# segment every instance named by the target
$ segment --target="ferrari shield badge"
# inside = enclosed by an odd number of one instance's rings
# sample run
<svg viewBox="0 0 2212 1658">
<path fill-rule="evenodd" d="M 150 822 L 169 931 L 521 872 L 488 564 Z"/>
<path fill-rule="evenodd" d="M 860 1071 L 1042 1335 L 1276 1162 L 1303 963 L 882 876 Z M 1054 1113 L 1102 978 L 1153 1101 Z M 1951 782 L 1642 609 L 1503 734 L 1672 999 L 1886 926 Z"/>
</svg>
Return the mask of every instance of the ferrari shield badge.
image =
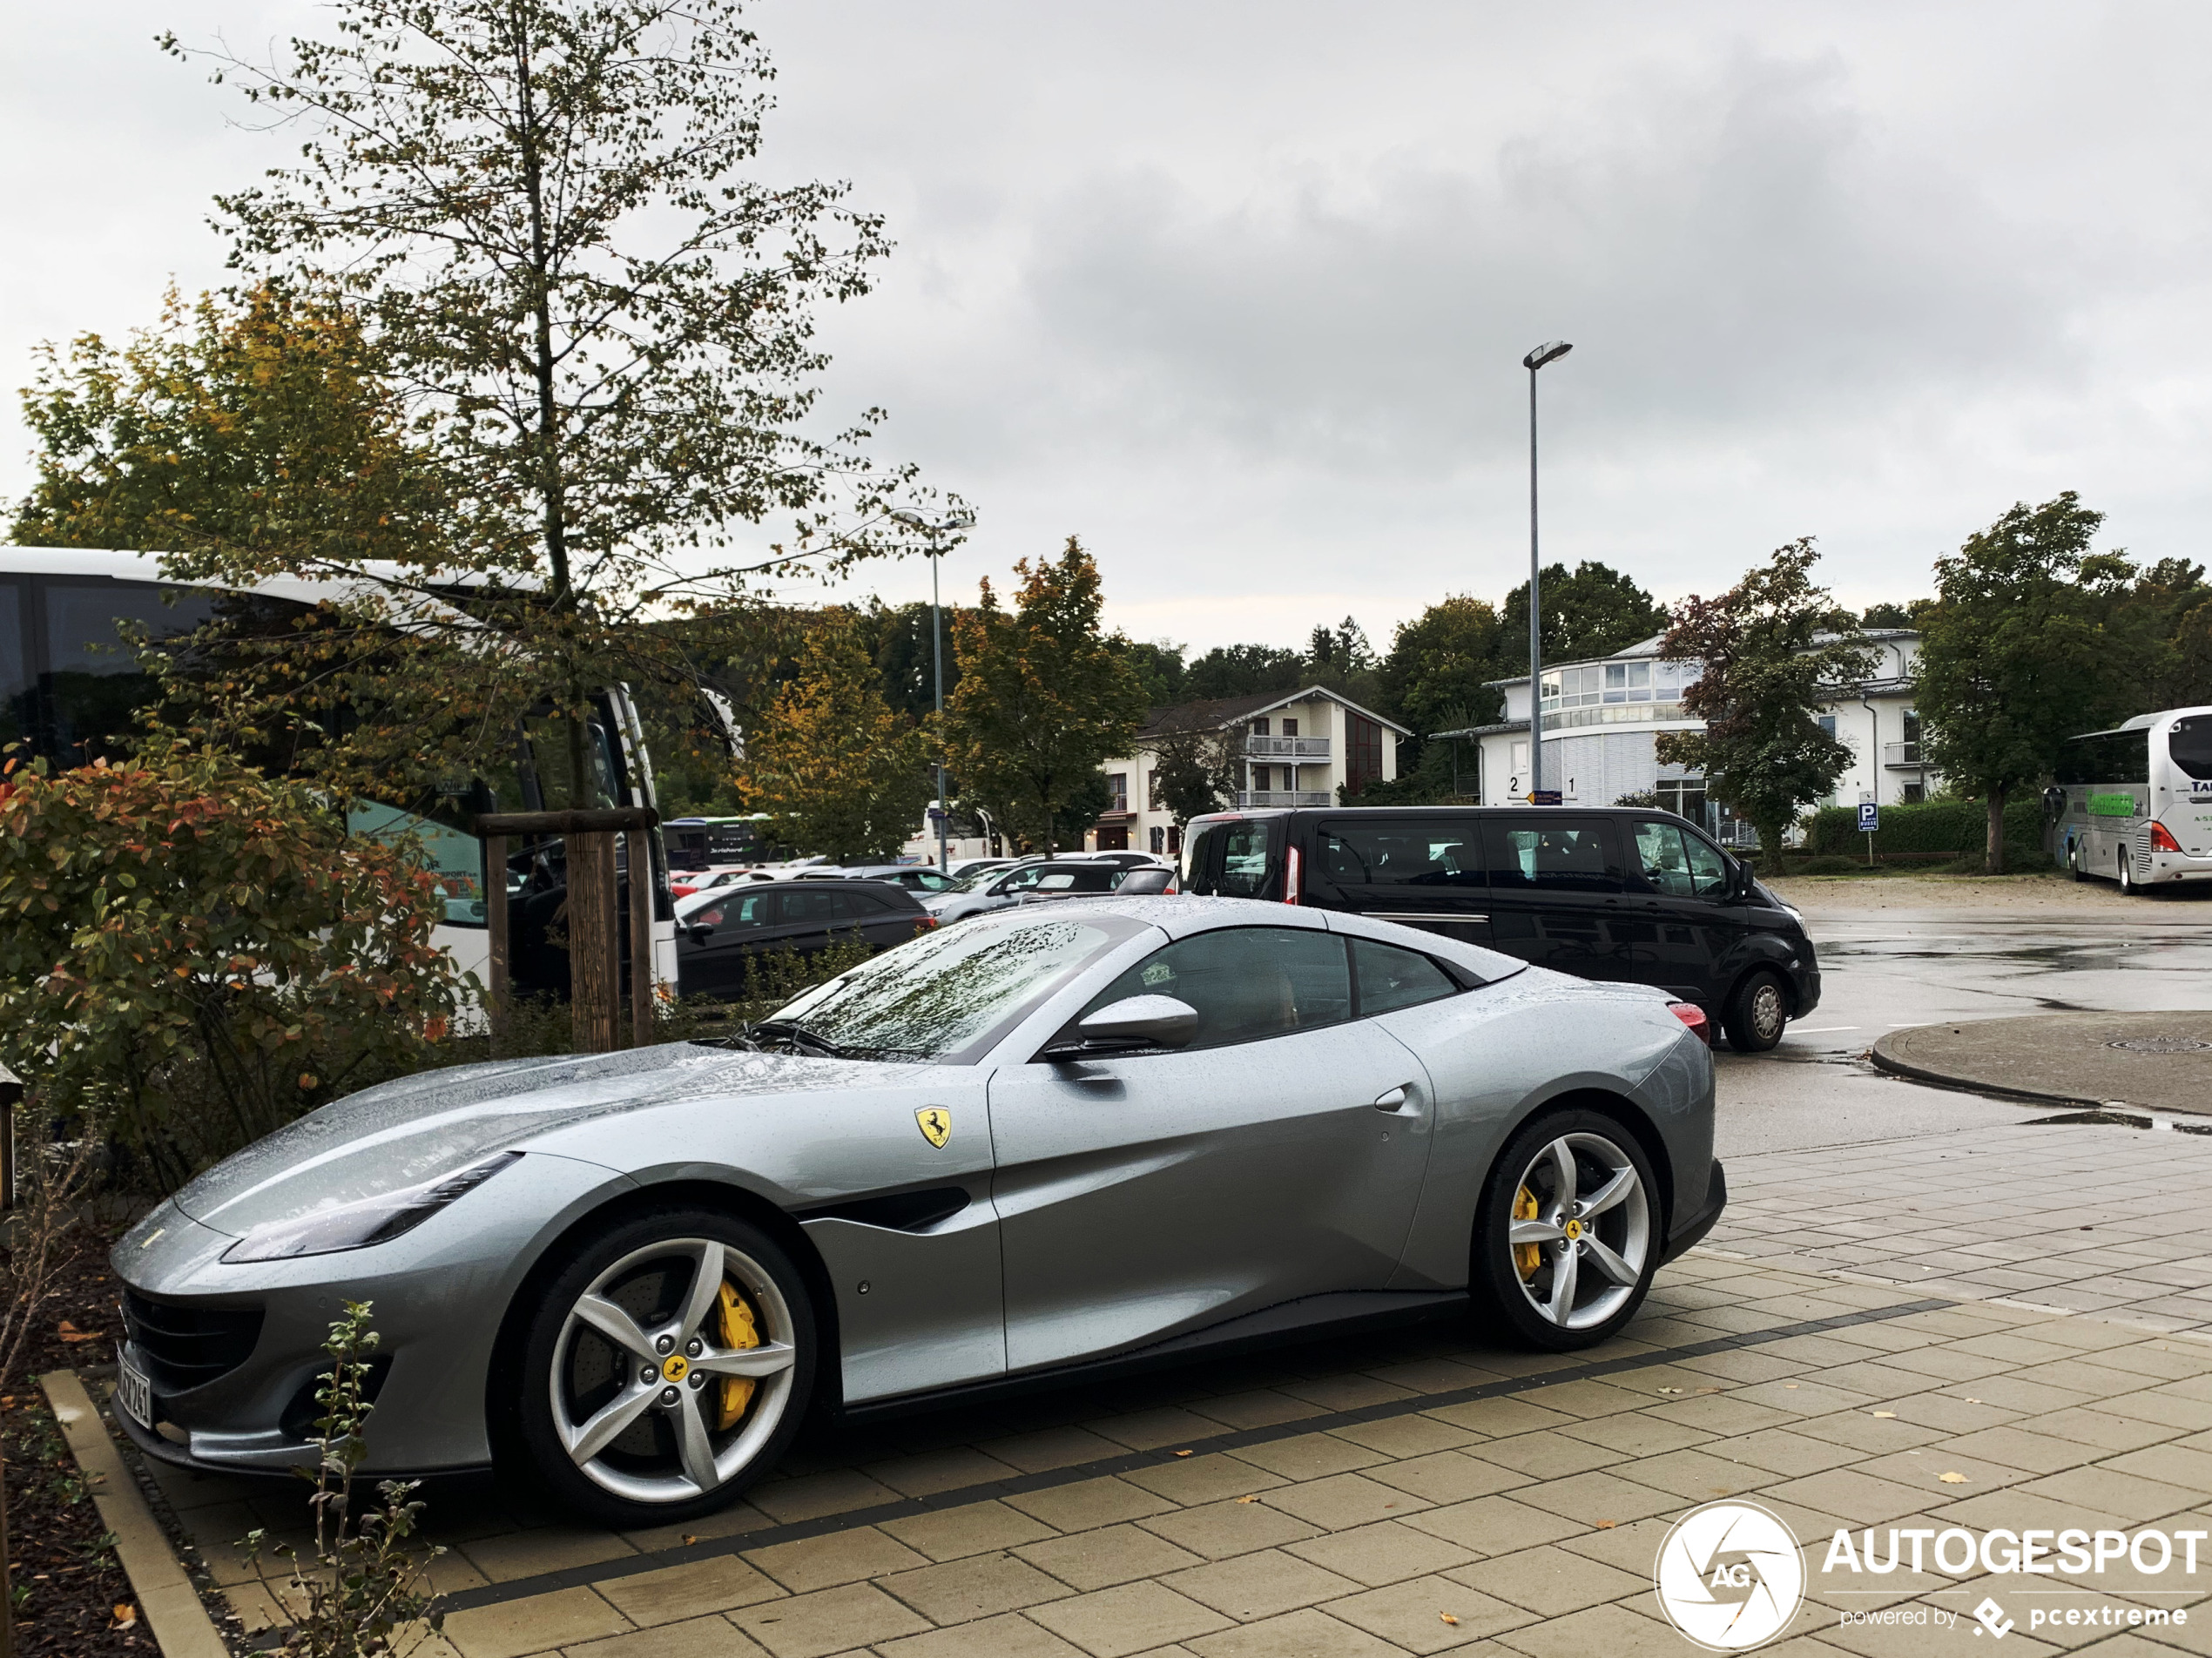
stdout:
<svg viewBox="0 0 2212 1658">
<path fill-rule="evenodd" d="M 942 1108 L 928 1107 L 919 1109 L 915 1114 L 918 1125 L 922 1134 L 933 1147 L 943 1148 L 949 1139 L 952 1125 L 949 1113 Z"/>
</svg>

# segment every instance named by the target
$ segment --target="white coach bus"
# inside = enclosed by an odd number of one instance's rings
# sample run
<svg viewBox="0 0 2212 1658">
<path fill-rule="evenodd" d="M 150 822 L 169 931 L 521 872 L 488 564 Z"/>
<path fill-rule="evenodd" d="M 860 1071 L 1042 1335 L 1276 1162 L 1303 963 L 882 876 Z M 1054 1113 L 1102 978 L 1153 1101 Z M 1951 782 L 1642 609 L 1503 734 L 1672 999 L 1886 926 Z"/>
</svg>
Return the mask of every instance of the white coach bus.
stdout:
<svg viewBox="0 0 2212 1658">
<path fill-rule="evenodd" d="M 132 650 L 119 642 L 118 625 L 136 622 L 154 643 L 190 634 L 219 615 L 284 625 L 287 617 L 342 590 L 334 584 L 276 580 L 248 591 L 179 583 L 162 576 L 158 554 L 0 545 L 0 748 L 14 743 L 63 768 L 114 754 L 155 688 Z M 488 960 L 484 845 L 470 830 L 477 813 L 657 804 L 641 723 L 626 690 L 617 685 L 597 694 L 586 745 L 594 776 L 589 801 L 570 800 L 565 745 L 538 719 L 524 718 L 497 773 L 457 779 L 433 794 L 359 803 L 347 812 L 349 830 L 371 836 L 413 832 L 443 886 L 445 918 L 433 937 L 462 970 L 483 973 Z M 567 994 L 567 953 L 557 943 L 566 897 L 565 858 L 560 839 L 511 843 L 503 877 L 509 897 L 511 974 L 519 993 Z M 673 990 L 678 977 L 674 921 L 664 851 L 655 846 L 653 977 Z M 538 736 L 556 736 L 553 765 L 537 765 Z M 627 907 L 627 850 L 618 853 L 619 904 Z"/>
<path fill-rule="evenodd" d="M 2095 877 L 2117 880 L 2123 892 L 2136 893 L 2166 883 L 2212 880 L 2212 705 L 2138 715 L 2113 730 L 2084 734 L 2069 740 L 2047 798 L 2054 820 L 2053 857 L 2078 880 Z"/>
</svg>

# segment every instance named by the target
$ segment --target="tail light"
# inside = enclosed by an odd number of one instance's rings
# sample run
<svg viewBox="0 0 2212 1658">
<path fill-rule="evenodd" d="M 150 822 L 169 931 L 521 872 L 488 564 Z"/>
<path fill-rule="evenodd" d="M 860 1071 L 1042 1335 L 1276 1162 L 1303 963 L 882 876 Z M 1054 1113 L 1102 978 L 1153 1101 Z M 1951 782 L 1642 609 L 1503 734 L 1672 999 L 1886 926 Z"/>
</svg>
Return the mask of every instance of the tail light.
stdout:
<svg viewBox="0 0 2212 1658">
<path fill-rule="evenodd" d="M 671 893 L 672 898 L 682 898 L 691 895 L 699 889 L 694 886 L 688 884 L 673 884 L 671 887 Z"/>
<path fill-rule="evenodd" d="M 917 920 L 917 932 L 938 928 L 941 924 L 940 918 L 934 914 L 925 914 Z"/>
<path fill-rule="evenodd" d="M 2151 851 L 2178 853 L 2182 850 L 2168 830 L 2161 823 L 2154 820 L 2149 826 L 2149 843 Z"/>
<path fill-rule="evenodd" d="M 1294 844 L 1286 850 L 1284 903 L 1294 906 L 1301 904 L 1302 881 L 1302 851 Z"/>
<path fill-rule="evenodd" d="M 1711 1033 L 1710 1022 L 1703 1010 L 1693 1002 L 1670 1001 L 1668 1005 L 1669 1010 L 1690 1030 L 1710 1047 L 1711 1042 Z"/>
</svg>

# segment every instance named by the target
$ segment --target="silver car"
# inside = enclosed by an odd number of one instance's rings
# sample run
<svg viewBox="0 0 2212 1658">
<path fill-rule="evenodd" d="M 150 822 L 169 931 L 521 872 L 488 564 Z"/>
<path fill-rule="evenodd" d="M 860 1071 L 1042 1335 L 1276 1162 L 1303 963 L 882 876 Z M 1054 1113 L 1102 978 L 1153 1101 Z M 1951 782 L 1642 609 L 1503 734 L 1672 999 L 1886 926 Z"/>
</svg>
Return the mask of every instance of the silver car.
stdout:
<svg viewBox="0 0 2212 1658">
<path fill-rule="evenodd" d="M 324 1335 L 342 1299 L 370 1301 L 381 1336 L 367 1468 L 381 1473 L 529 1464 L 569 1507 L 619 1526 L 697 1516 L 725 1504 L 779 1457 L 815 1398 L 850 1417 L 1345 1325 L 1474 1314 L 1485 1331 L 1557 1351 L 1603 1340 L 1633 1315 L 1660 1264 L 1704 1235 L 1725 1199 L 1712 1149 L 1713 1072 L 1698 1014 L 1647 987 L 1587 982 L 1430 934 L 1352 915 L 1233 900 L 1164 898 L 1062 902 L 1011 910 L 917 939 L 802 995 L 733 1047 L 691 1044 L 436 1070 L 324 1107 L 205 1174 L 143 1220 L 112 1252 L 126 1296 L 120 1402 L 148 1453 L 212 1471 L 279 1470 L 305 1461 Z"/>
</svg>

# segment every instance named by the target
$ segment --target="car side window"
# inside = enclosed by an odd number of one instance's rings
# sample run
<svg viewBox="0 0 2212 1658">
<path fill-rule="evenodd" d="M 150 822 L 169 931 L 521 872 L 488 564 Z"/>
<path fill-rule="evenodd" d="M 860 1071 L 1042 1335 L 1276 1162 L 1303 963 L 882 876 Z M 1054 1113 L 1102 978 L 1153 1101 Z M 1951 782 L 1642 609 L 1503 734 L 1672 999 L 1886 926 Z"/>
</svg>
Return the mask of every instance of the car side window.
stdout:
<svg viewBox="0 0 2212 1658">
<path fill-rule="evenodd" d="M 841 894 L 820 888 L 793 888 L 782 893 L 781 919 L 788 923 L 817 926 L 826 925 L 840 916 L 838 900 Z"/>
<path fill-rule="evenodd" d="M 732 929 L 759 927 L 768 924 L 771 893 L 751 893 L 739 898 L 711 906 L 692 914 L 691 920 L 711 927 Z"/>
<path fill-rule="evenodd" d="M 1352 958 L 1359 1016 L 1368 1017 L 1456 994 L 1460 987 L 1433 961 L 1419 953 L 1365 939 L 1352 940 Z"/>
<path fill-rule="evenodd" d="M 1541 824 L 1522 827 L 1519 824 L 1491 822 L 1483 828 L 1493 888 L 1576 893 L 1619 893 L 1624 888 L 1621 860 L 1611 822 L 1602 819 L 1547 815 Z"/>
<path fill-rule="evenodd" d="M 1685 897 L 1693 895 L 1695 890 L 1681 832 L 1676 826 L 1640 819 L 1633 825 L 1633 841 L 1637 867 L 1643 883 L 1654 890 L 1670 896 Z"/>
<path fill-rule="evenodd" d="M 1035 886 L 1045 872 L 1043 866 L 1030 866 L 1018 870 L 1001 880 L 993 889 L 993 895 L 1004 895 L 1028 890 Z"/>
<path fill-rule="evenodd" d="M 1684 845 L 1691 890 L 1696 896 L 1718 901 L 1727 899 L 1732 885 L 1727 862 L 1719 852 L 1695 833 L 1683 832 L 1681 838 Z"/>
<path fill-rule="evenodd" d="M 1206 933 L 1166 946 L 1123 974 L 1082 1010 L 1069 1028 L 1093 1012 L 1130 997 L 1146 994 L 1169 995 L 1189 1004 L 1199 1014 L 1198 1032 L 1188 1047 L 1194 1049 L 1259 1041 L 1344 1022 L 1351 1017 L 1351 985 L 1344 940 L 1337 935 L 1305 928 L 1238 927 Z"/>
</svg>

